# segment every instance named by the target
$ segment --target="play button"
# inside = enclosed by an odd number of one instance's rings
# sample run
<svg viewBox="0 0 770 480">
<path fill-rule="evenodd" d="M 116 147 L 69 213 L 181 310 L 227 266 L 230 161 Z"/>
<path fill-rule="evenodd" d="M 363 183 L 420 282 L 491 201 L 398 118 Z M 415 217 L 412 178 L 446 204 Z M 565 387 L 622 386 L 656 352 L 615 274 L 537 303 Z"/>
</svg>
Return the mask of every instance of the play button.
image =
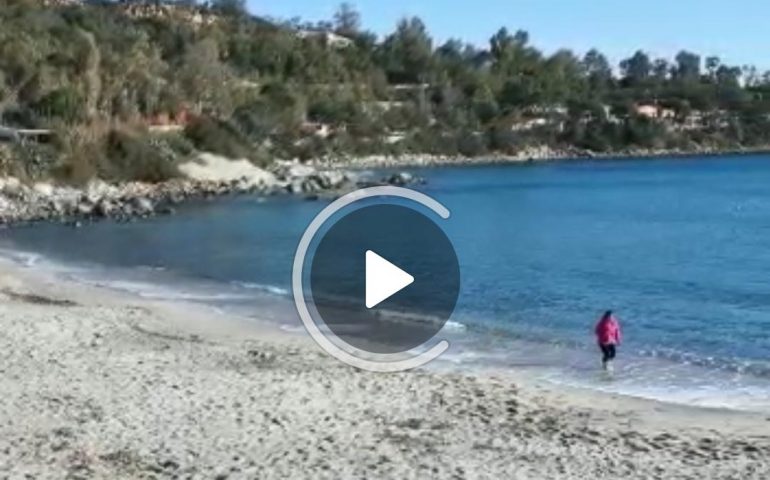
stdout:
<svg viewBox="0 0 770 480">
<path fill-rule="evenodd" d="M 373 308 L 402 290 L 414 282 L 414 277 L 396 266 L 371 250 L 370 250 L 366 252 L 366 307 L 370 309 Z"/>
<path fill-rule="evenodd" d="M 391 187 L 380 187 L 357 192 L 336 201 L 319 214 L 300 242 L 293 278 L 295 302 L 306 329 L 323 348 L 337 357 L 348 361 L 350 351 L 371 354 L 367 359 L 407 354 L 415 356 L 440 344 L 446 349 L 447 343 L 437 336 L 453 313 L 460 290 L 460 272 L 458 259 L 449 238 L 442 227 L 449 226 L 449 212 L 431 198 L 410 190 Z M 379 371 L 397 371 L 397 367 L 389 364 Z M 420 201 L 406 202 L 400 197 L 416 198 Z M 370 361 L 364 368 L 373 369 Z"/>
</svg>

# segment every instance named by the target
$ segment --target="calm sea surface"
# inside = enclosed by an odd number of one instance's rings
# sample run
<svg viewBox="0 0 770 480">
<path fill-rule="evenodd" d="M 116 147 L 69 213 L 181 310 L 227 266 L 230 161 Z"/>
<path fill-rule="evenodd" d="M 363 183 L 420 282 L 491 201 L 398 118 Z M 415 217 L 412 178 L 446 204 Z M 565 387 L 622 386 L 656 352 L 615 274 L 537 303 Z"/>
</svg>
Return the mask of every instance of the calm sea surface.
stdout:
<svg viewBox="0 0 770 480">
<path fill-rule="evenodd" d="M 540 165 L 445 168 L 420 171 L 430 182 L 421 188 L 451 209 L 452 217 L 444 226 L 459 255 L 463 279 L 458 307 L 446 331 L 454 345 L 440 366 L 528 369 L 546 380 L 666 400 L 717 406 L 770 410 L 770 157 L 741 157 L 553 163 Z M 77 229 L 49 224 L 0 232 L 0 246 L 18 261 L 54 268 L 62 278 L 103 284 L 149 297 L 176 298 L 209 303 L 279 323 L 289 330 L 301 330 L 288 293 L 294 252 L 304 228 L 326 204 L 285 198 L 263 199 L 246 197 L 188 206 L 174 216 L 123 224 L 100 223 Z M 616 378 L 609 382 L 597 373 L 598 359 L 591 334 L 593 323 L 604 309 L 615 309 L 626 330 Z"/>
</svg>

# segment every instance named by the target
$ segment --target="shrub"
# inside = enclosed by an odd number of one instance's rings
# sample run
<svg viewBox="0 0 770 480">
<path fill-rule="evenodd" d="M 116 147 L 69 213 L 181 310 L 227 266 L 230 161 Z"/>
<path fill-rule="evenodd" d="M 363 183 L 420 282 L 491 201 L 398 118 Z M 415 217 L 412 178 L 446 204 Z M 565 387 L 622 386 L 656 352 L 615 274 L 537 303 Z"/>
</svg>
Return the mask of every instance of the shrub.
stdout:
<svg viewBox="0 0 770 480">
<path fill-rule="evenodd" d="M 240 131 L 231 124 L 227 122 L 221 121 L 207 117 L 201 117 L 189 125 L 185 130 L 185 136 L 200 150 L 223 155 L 232 158 L 251 158 L 253 150 Z"/>
<path fill-rule="evenodd" d="M 84 100 L 80 94 L 72 88 L 63 88 L 51 92 L 42 97 L 33 107 L 37 114 L 42 117 L 57 118 L 70 123 L 82 120 L 85 114 L 84 107 Z"/>
<path fill-rule="evenodd" d="M 60 163 L 53 171 L 54 176 L 69 183 L 82 184 L 96 177 L 111 181 L 131 181 L 160 182 L 178 176 L 177 166 L 180 146 L 174 147 L 169 139 L 154 137 L 140 131 L 134 131 L 123 128 L 112 129 L 104 125 L 81 125 L 65 131 L 59 136 L 58 149 L 63 152 Z"/>
<path fill-rule="evenodd" d="M 484 154 L 488 153 L 485 139 L 482 135 L 471 133 L 462 133 L 457 140 L 457 146 L 458 150 L 461 155 L 471 157 L 484 155 Z"/>
<path fill-rule="evenodd" d="M 108 136 L 106 144 L 106 156 L 100 170 L 104 178 L 119 180 L 135 180 L 149 182 L 162 182 L 178 176 L 177 163 L 177 156 L 169 144 L 153 137 L 120 130 L 113 130 Z"/>
</svg>

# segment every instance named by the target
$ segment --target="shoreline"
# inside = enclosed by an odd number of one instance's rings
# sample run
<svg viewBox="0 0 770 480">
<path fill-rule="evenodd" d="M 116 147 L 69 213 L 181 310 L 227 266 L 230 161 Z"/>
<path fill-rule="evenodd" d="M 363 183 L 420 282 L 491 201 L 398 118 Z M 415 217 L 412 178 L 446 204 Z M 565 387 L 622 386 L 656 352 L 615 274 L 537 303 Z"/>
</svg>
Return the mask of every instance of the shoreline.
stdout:
<svg viewBox="0 0 770 480">
<path fill-rule="evenodd" d="M 374 155 L 354 157 L 340 161 L 329 159 L 314 160 L 313 164 L 323 167 L 330 168 L 417 168 L 425 167 L 502 165 L 507 164 L 515 165 L 594 160 L 658 159 L 677 158 L 738 156 L 770 154 L 770 145 L 758 147 L 726 149 L 717 149 L 707 148 L 691 150 L 683 149 L 631 149 L 612 152 L 596 152 L 575 148 L 563 148 L 539 147 L 527 148 L 514 155 L 491 154 L 471 157 L 459 155 L 407 154 L 395 156 L 389 155 Z"/>
<path fill-rule="evenodd" d="M 452 345 L 452 349 L 427 367 L 431 371 L 504 376 L 513 371 L 538 383 L 550 385 L 557 389 L 568 388 L 676 405 L 687 405 L 697 408 L 749 412 L 770 412 L 770 397 L 764 398 L 754 391 L 770 392 L 770 379 L 757 372 L 756 376 L 744 367 L 732 369 L 727 365 L 709 368 L 696 362 L 684 363 L 668 358 L 645 356 L 636 351 L 625 351 L 615 382 L 605 383 L 593 367 L 596 353 L 587 345 L 544 342 L 529 338 L 522 338 L 511 332 L 505 337 L 494 335 L 469 318 L 462 321 L 450 321 L 444 334 Z M 299 320 L 289 291 L 286 287 L 269 284 L 247 284 L 210 281 L 183 277 L 165 269 L 158 270 L 145 266 L 116 266 L 85 264 L 22 249 L 13 243 L 0 249 L 0 261 L 7 260 L 20 268 L 45 272 L 73 285 L 116 293 L 130 300 L 189 304 L 197 308 L 212 309 L 231 317 L 252 317 L 251 311 L 269 312 L 270 323 L 253 316 L 254 321 L 283 335 L 304 337 L 306 333 Z M 714 386 L 731 382 L 731 376 L 738 373 L 748 375 L 743 386 L 732 385 L 736 390 L 719 394 L 713 391 Z M 668 371 L 669 380 L 663 383 L 654 381 L 656 371 Z M 489 347 L 489 340 L 494 340 L 497 346 Z M 253 297 L 247 306 L 243 300 Z M 504 337 L 505 347 L 498 342 Z M 701 379 L 693 384 L 689 379 Z"/>
<path fill-rule="evenodd" d="M 267 171 L 242 160 L 234 160 L 202 152 L 198 159 L 181 166 L 187 176 L 158 183 L 128 182 L 110 183 L 95 178 L 82 188 L 42 181 L 29 185 L 13 177 L 0 177 L 0 228 L 39 222 L 60 222 L 79 227 L 85 221 L 113 220 L 124 221 L 152 216 L 173 214 L 179 205 L 195 201 L 245 195 L 271 196 L 278 195 L 298 196 L 306 199 L 335 198 L 358 188 L 380 185 L 407 186 L 425 181 L 406 171 L 393 173 L 381 178 L 361 178 L 361 172 L 370 169 L 402 169 L 500 165 L 523 165 L 570 161 L 650 159 L 735 156 L 770 154 L 770 146 L 738 149 L 700 149 L 694 150 L 664 149 L 658 150 L 640 149 L 603 153 L 571 148 L 561 149 L 542 146 L 524 149 L 516 155 L 493 154 L 473 157 L 424 154 L 376 155 L 342 158 L 320 158 L 301 163 L 296 160 L 278 161 Z"/>
<path fill-rule="evenodd" d="M 202 154 L 199 160 L 187 163 L 180 167 L 186 176 L 159 183 L 136 182 L 110 183 L 95 178 L 81 188 L 41 181 L 29 185 L 14 177 L 0 177 L 0 227 L 39 222 L 68 223 L 79 228 L 83 221 L 113 220 L 123 221 L 160 215 L 173 214 L 179 205 L 196 201 L 244 195 L 255 195 L 264 197 L 284 195 L 314 200 L 324 197 L 335 197 L 362 187 L 378 185 L 393 185 L 404 186 L 423 181 L 406 172 L 395 173 L 382 178 L 368 178 L 347 168 L 322 168 L 295 162 L 278 162 L 269 170 L 261 169 L 244 160 L 233 160 L 209 154 Z"/>
<path fill-rule="evenodd" d="M 485 375 L 422 370 L 397 374 L 374 374 L 355 370 L 328 357 L 308 339 L 193 304 L 142 299 L 108 289 L 58 281 L 39 269 L 1 260 L 0 297 L 5 385 L 0 421 L 0 472 L 54 479 L 63 472 L 93 478 L 171 477 L 186 475 L 227 478 L 305 476 L 320 478 L 437 476 L 463 478 L 619 478 L 766 478 L 770 471 L 770 414 L 692 407 L 543 383 L 518 372 Z"/>
</svg>

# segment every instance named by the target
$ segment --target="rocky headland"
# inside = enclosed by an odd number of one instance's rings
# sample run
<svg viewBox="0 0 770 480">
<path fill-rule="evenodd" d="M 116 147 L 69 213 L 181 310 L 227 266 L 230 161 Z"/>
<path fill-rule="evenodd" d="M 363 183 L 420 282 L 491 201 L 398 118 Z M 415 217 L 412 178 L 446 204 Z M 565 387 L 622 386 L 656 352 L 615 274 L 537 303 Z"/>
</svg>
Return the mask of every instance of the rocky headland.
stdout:
<svg viewBox="0 0 770 480">
<path fill-rule="evenodd" d="M 488 156 L 474 157 L 419 154 L 322 157 L 310 162 L 276 160 L 269 168 L 259 168 L 247 160 L 234 160 L 207 153 L 200 153 L 196 159 L 179 166 L 180 177 L 161 183 L 128 182 L 110 183 L 96 179 L 80 187 L 47 182 L 27 183 L 13 177 L 0 178 L 0 226 L 37 221 L 55 221 L 70 222 L 76 225 L 85 220 L 107 219 L 124 220 L 174 212 L 176 206 L 186 201 L 244 194 L 267 196 L 278 195 L 295 195 L 311 200 L 340 196 L 358 188 L 380 185 L 408 186 L 425 180 L 401 169 L 462 165 L 495 164 L 524 164 L 534 162 L 580 159 L 651 158 L 767 153 L 770 147 L 727 150 L 702 146 L 695 149 L 643 149 L 635 148 L 609 153 L 602 153 L 576 148 L 556 148 L 544 145 L 524 148 L 512 155 L 493 154 Z M 394 173 L 385 174 L 380 170 L 389 170 Z"/>
<path fill-rule="evenodd" d="M 407 185 L 421 180 L 406 172 L 392 174 L 380 178 L 373 174 L 336 167 L 317 166 L 291 161 L 278 161 L 269 169 L 262 169 L 245 160 L 232 160 L 209 154 L 201 154 L 198 159 L 180 166 L 181 178 L 159 183 L 128 182 L 122 183 L 110 183 L 96 179 L 81 187 L 44 182 L 26 183 L 14 177 L 0 178 L 0 226 L 37 221 L 53 221 L 70 222 L 77 226 L 82 221 L 103 219 L 126 220 L 139 217 L 173 213 L 176 206 L 186 201 L 243 194 L 267 196 L 278 195 L 294 195 L 309 199 L 338 196 L 358 188 L 377 185 Z"/>
</svg>

